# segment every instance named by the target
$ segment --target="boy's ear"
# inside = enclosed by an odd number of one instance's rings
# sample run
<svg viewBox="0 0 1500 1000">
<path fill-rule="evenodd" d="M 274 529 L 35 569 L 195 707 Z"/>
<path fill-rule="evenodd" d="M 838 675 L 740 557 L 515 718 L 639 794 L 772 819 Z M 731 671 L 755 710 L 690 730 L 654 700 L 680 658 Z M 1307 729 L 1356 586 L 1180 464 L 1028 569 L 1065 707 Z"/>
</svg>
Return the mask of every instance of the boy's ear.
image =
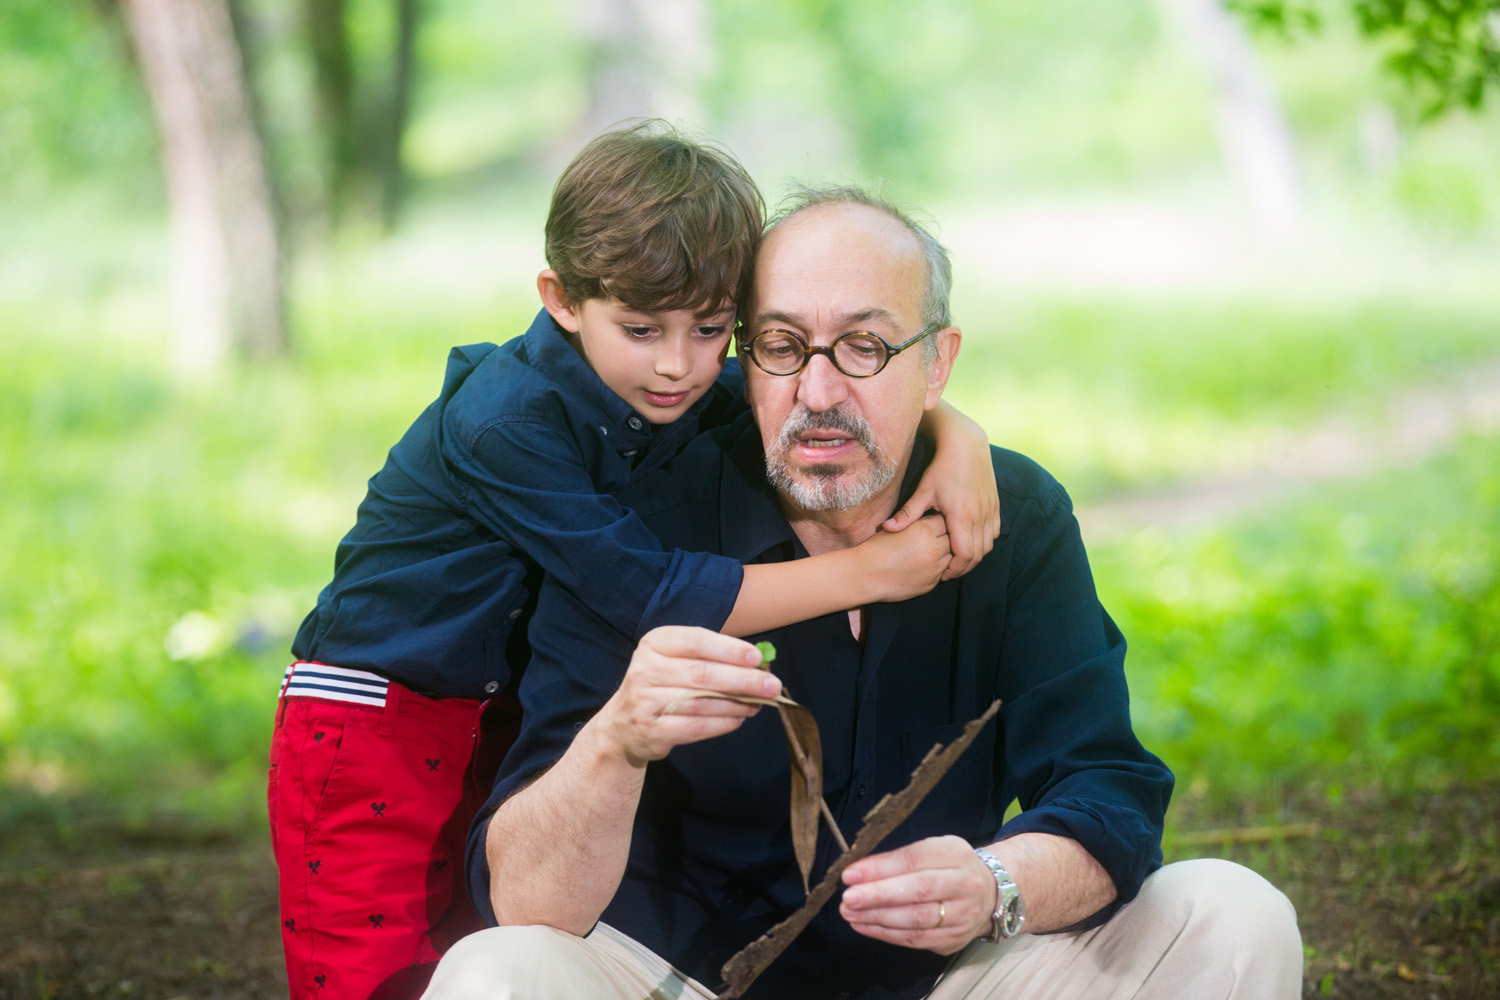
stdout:
<svg viewBox="0 0 1500 1000">
<path fill-rule="evenodd" d="M 579 332 L 580 323 L 576 306 L 563 288 L 560 276 L 555 270 L 547 269 L 539 273 L 537 280 L 537 288 L 544 307 L 552 317 L 564 330 L 575 334 Z"/>
</svg>

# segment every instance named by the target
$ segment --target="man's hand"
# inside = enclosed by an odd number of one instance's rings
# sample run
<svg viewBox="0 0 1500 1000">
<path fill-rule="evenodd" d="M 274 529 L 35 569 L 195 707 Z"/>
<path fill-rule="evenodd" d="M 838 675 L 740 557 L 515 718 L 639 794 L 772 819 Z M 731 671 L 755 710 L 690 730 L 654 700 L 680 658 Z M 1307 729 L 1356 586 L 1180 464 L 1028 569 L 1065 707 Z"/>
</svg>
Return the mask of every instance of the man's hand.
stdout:
<svg viewBox="0 0 1500 1000">
<path fill-rule="evenodd" d="M 960 951 L 974 939 L 990 931 L 997 890 L 994 878 L 966 841 L 951 835 L 919 841 L 895 851 L 872 855 L 850 866 L 842 875 L 845 886 L 839 912 L 859 934 L 890 943 L 950 955 Z"/>
<path fill-rule="evenodd" d="M 781 683 L 773 674 L 757 669 L 762 657 L 754 646 L 742 640 L 697 627 L 669 626 L 653 629 L 640 640 L 620 687 L 584 729 L 638 769 L 665 756 L 673 747 L 720 736 L 733 731 L 761 708 L 721 698 L 683 697 L 697 691 L 771 699 L 781 693 Z"/>
</svg>

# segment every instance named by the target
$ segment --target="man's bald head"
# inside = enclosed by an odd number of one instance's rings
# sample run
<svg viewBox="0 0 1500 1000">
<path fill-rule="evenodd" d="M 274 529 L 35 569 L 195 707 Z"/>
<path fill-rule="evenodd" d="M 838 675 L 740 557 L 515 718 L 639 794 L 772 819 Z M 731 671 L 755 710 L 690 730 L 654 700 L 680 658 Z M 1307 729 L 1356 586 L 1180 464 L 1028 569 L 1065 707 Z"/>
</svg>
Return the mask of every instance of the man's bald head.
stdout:
<svg viewBox="0 0 1500 1000">
<path fill-rule="evenodd" d="M 822 206 L 845 205 L 862 205 L 884 213 L 909 232 L 922 259 L 925 283 L 921 301 L 922 325 L 943 328 L 953 325 L 950 306 L 952 274 L 949 252 L 925 225 L 921 224 L 908 212 L 877 194 L 853 185 L 813 185 L 799 184 L 783 199 L 767 226 L 767 235 L 802 212 Z M 922 342 L 922 358 L 929 364 L 938 356 L 936 339 Z"/>
</svg>

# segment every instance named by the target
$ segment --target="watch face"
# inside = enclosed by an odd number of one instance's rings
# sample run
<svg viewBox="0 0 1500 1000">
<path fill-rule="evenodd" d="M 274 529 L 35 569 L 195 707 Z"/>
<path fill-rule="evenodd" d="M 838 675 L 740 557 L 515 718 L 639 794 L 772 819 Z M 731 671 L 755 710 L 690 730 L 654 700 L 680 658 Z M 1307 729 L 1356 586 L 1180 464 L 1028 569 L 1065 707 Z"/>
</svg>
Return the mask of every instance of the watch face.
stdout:
<svg viewBox="0 0 1500 1000">
<path fill-rule="evenodd" d="M 1020 897 L 1017 892 L 1005 902 L 1003 919 L 1005 936 L 1014 936 L 1019 933 L 1024 922 L 1024 906 Z"/>
</svg>

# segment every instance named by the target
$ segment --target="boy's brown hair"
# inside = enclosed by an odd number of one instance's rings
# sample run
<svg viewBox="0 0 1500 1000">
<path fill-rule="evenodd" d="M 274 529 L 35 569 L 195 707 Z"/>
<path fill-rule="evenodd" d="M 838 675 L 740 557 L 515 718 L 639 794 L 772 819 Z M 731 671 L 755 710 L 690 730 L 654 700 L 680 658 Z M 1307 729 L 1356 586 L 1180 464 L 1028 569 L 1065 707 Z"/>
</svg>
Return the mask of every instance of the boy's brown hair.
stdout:
<svg viewBox="0 0 1500 1000">
<path fill-rule="evenodd" d="M 748 294 L 765 208 L 755 183 L 730 152 L 712 143 L 687 138 L 662 120 L 647 120 L 599 134 L 573 159 L 556 184 L 545 229 L 545 252 L 548 265 L 558 273 L 564 291 L 576 304 L 592 298 L 614 298 L 632 308 L 651 311 L 718 307 L 726 301 L 738 304 Z"/>
</svg>

